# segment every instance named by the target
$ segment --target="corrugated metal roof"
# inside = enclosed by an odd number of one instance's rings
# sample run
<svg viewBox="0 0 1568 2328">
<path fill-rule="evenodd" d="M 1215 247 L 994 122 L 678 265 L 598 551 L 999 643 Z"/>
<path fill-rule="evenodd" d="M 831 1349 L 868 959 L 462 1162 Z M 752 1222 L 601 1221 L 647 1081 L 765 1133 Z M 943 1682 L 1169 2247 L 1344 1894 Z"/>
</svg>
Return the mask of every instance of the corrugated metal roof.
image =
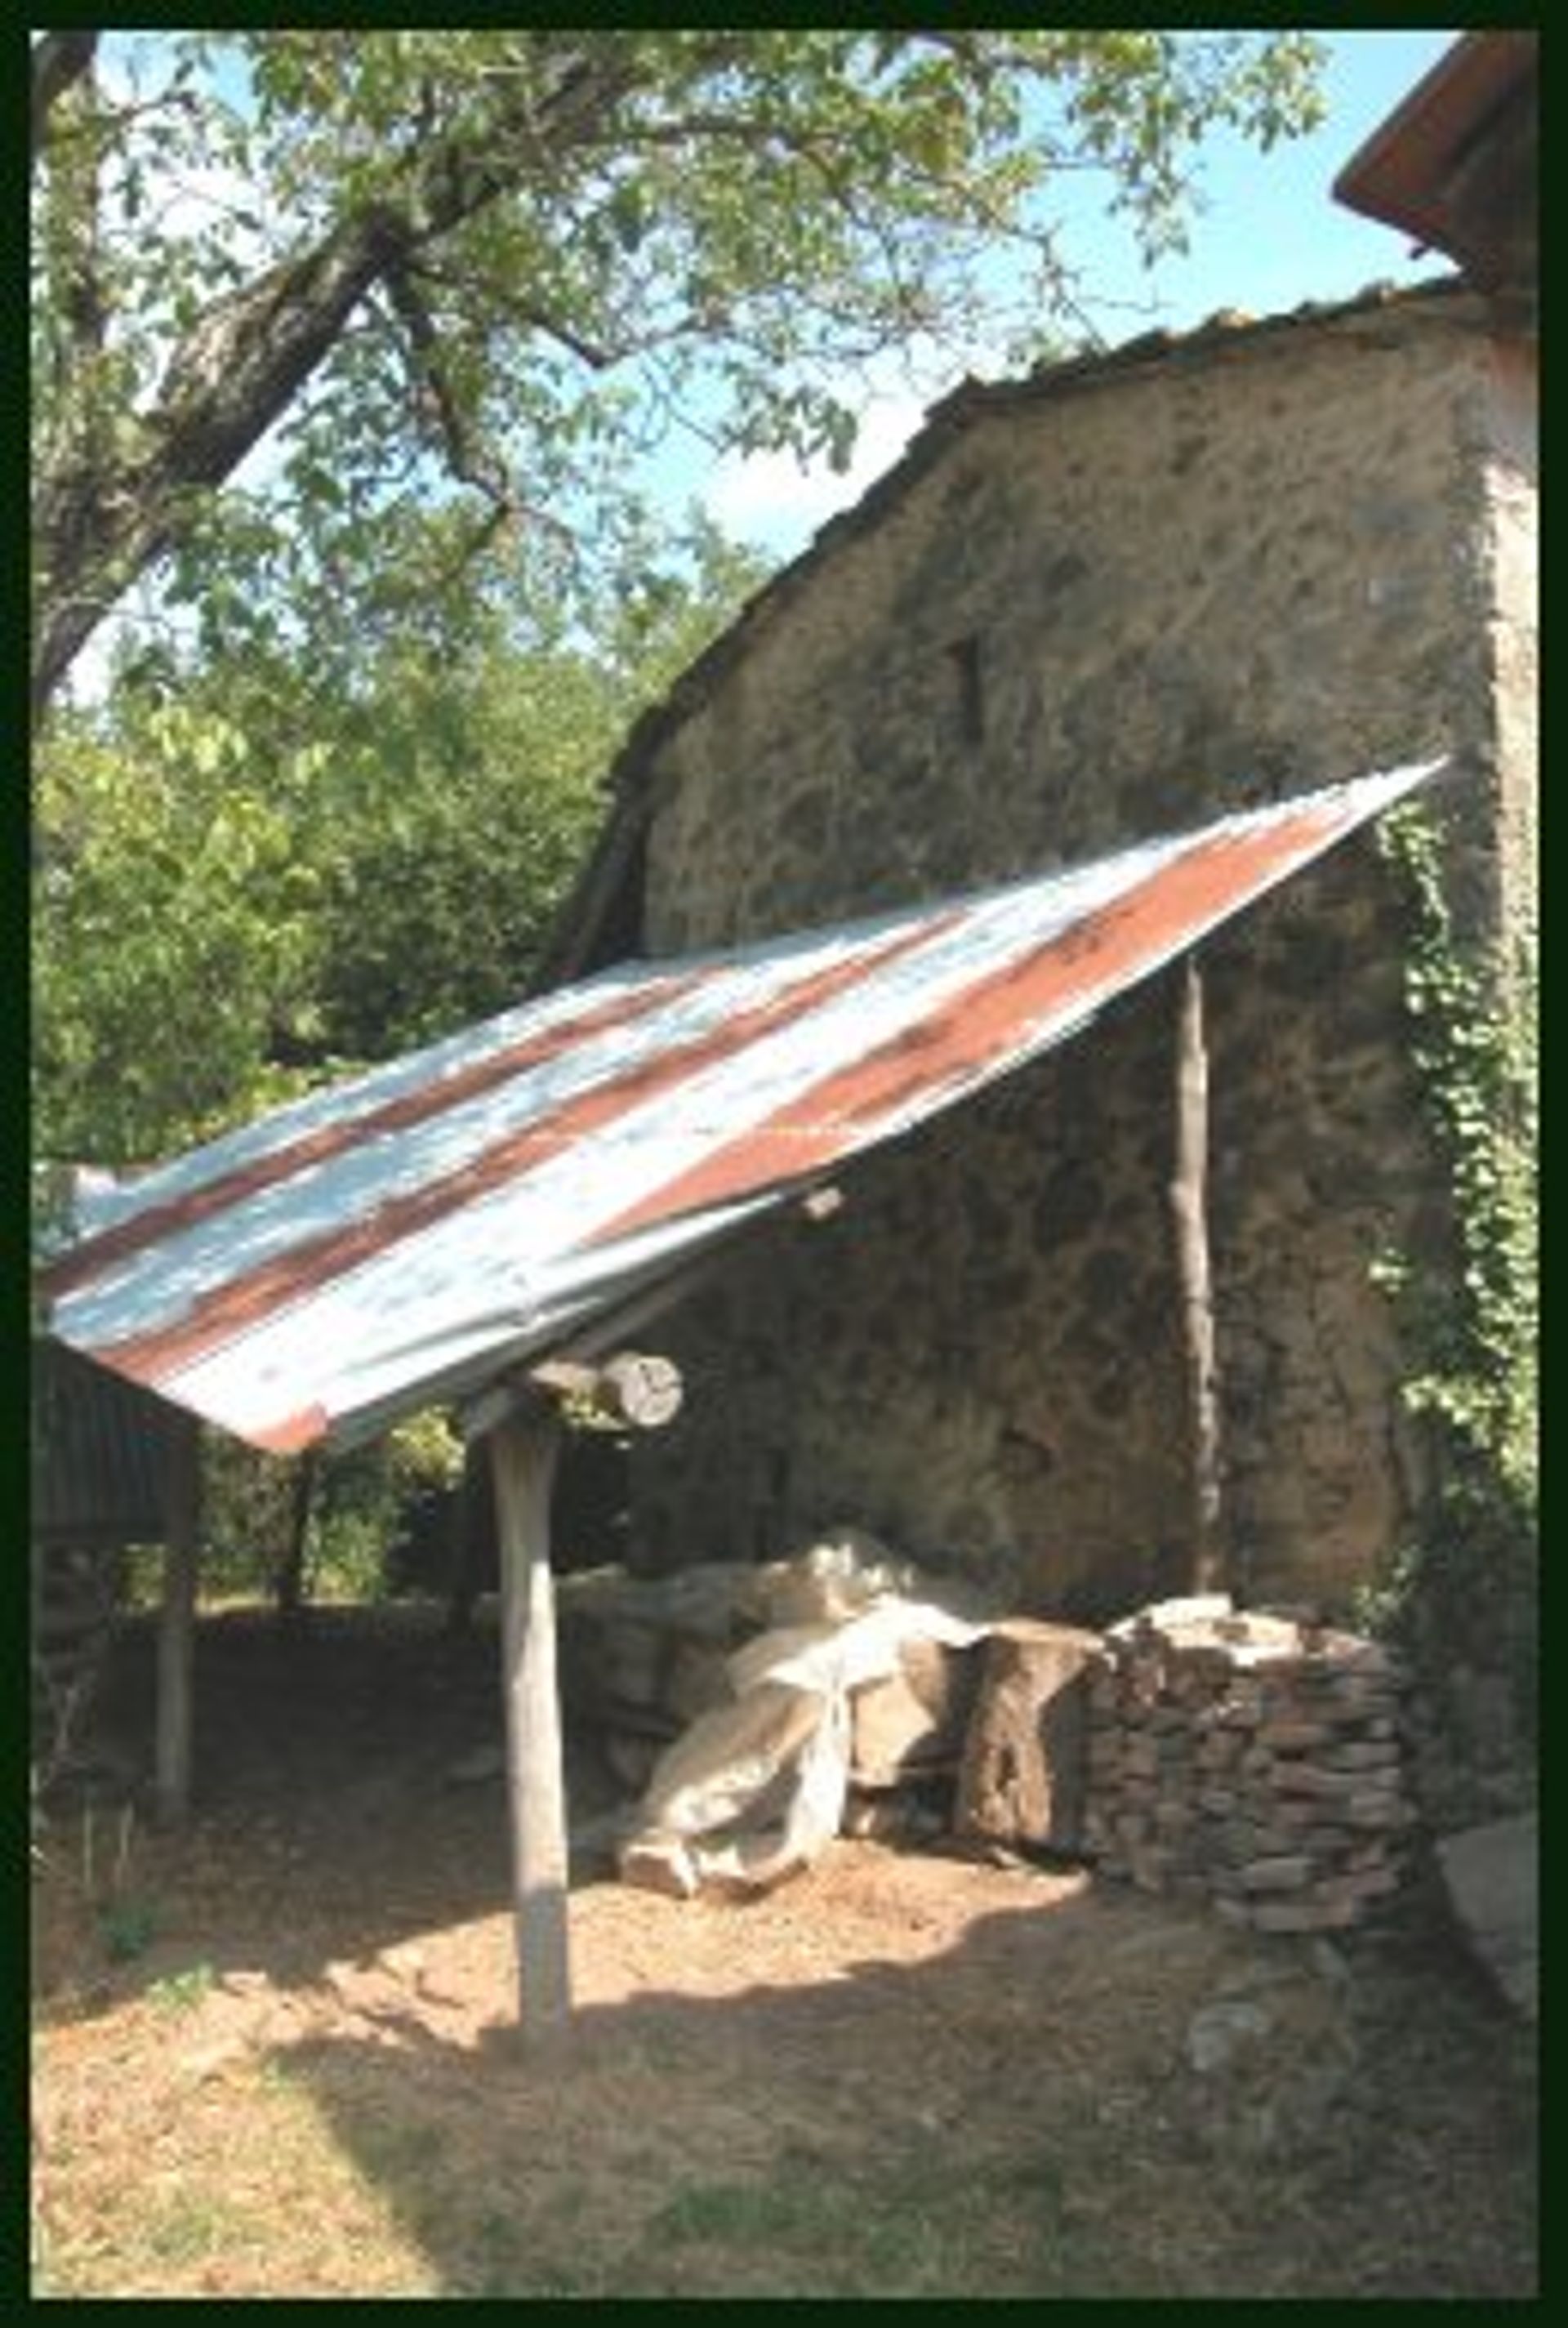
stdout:
<svg viewBox="0 0 1568 2328">
<path fill-rule="evenodd" d="M 754 1216 L 1084 1028 L 1110 999 L 1158 969 L 1432 772 L 1432 764 L 1376 775 L 1134 848 L 1077 869 L 737 952 L 615 968 L 290 1106 L 92 1200 L 80 1235 L 42 1273 L 52 1334 L 73 1348 L 258 1445 L 284 1450 L 371 1435 L 401 1412 L 475 1389 Z"/>
</svg>

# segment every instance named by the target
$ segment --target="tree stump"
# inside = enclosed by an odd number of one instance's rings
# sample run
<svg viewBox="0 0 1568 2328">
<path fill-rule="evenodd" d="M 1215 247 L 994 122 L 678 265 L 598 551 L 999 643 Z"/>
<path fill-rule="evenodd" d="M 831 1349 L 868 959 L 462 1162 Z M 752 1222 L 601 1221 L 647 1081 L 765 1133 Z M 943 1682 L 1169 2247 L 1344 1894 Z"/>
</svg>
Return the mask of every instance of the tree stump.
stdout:
<svg viewBox="0 0 1568 2328">
<path fill-rule="evenodd" d="M 958 1835 L 1075 1853 L 1083 1847 L 1087 1776 L 1088 1689 L 1091 1665 L 1101 1648 L 1097 1634 L 1064 1626 L 1018 1619 L 996 1629 L 989 1639 L 975 1711 L 968 1732 L 959 1780 L 953 1825 Z"/>
</svg>

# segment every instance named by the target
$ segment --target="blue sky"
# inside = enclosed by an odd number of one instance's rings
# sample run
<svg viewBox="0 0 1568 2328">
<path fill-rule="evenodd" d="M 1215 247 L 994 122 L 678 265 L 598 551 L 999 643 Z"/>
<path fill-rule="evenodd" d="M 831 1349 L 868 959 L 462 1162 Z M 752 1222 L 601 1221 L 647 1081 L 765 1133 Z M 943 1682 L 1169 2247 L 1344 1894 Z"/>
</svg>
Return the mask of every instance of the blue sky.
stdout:
<svg viewBox="0 0 1568 2328">
<path fill-rule="evenodd" d="M 1066 247 L 1092 278 L 1099 297 L 1092 319 L 1110 344 L 1158 326 L 1183 331 L 1223 307 L 1261 315 L 1289 310 L 1302 302 L 1346 299 L 1376 281 L 1409 282 L 1448 271 L 1441 255 L 1414 259 L 1403 235 L 1347 210 L 1331 198 L 1332 183 L 1343 164 L 1459 36 L 1454 31 L 1354 31 L 1321 34 L 1330 50 L 1324 83 L 1327 121 L 1314 135 L 1277 146 L 1267 156 L 1234 135 L 1216 138 L 1202 149 L 1196 175 L 1204 205 L 1192 222 L 1188 252 L 1144 269 L 1125 228 L 1105 214 L 1101 200 L 1081 199 L 1067 219 Z M 863 409 L 861 449 L 847 478 L 834 478 L 824 465 L 804 474 L 788 455 L 715 464 L 694 446 L 685 458 L 673 447 L 658 469 L 657 484 L 671 502 L 699 496 L 728 530 L 756 542 L 776 559 L 793 556 L 835 509 L 852 503 L 900 452 L 927 404 L 953 382 L 933 371 L 918 393 L 900 385 Z M 981 374 L 1006 370 L 977 350 L 969 367 Z"/>
</svg>

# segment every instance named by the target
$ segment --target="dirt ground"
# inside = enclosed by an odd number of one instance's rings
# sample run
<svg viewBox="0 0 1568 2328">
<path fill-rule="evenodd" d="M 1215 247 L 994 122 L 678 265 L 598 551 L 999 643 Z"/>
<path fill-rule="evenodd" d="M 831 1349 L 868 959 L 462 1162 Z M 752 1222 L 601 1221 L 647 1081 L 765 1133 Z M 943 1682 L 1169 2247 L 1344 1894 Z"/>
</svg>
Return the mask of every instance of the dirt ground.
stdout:
<svg viewBox="0 0 1568 2328">
<path fill-rule="evenodd" d="M 1535 2292 L 1535 2045 L 1421 1914 L 1335 1947 L 1237 1936 L 1208 1914 L 1066 1871 L 848 1841 L 772 1896 L 680 1902 L 625 1888 L 586 1859 L 570 1899 L 576 2028 L 566 2056 L 543 2060 L 519 2043 L 501 1782 L 453 1783 L 451 1764 L 499 1736 L 494 1636 L 445 1641 L 433 1611 L 317 1611 L 291 1637 L 259 1611 L 204 1617 L 198 1671 L 199 1804 L 186 1835 L 159 1838 L 106 1806 L 59 1814 L 34 1874 L 33 2288 L 49 2295 L 1107 2295 L 1525 2296 Z M 150 1641 L 134 1631 L 122 1647 L 108 1711 L 115 1734 L 141 1747 L 149 1734 Z M 614 1799 L 604 1772 L 578 1745 L 568 1770 L 575 1825 Z"/>
</svg>

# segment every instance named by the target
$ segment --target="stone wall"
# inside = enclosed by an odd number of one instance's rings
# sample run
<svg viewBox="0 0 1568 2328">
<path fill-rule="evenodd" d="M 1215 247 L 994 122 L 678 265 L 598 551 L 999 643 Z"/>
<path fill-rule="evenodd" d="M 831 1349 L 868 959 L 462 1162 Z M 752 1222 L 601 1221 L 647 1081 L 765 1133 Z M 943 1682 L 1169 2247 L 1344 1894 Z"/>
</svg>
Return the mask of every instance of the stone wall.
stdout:
<svg viewBox="0 0 1568 2328">
<path fill-rule="evenodd" d="M 1498 489 L 1498 395 L 1477 306 L 1441 291 L 1078 373 L 1069 388 L 984 404 L 940 456 L 807 566 L 658 754 L 647 854 L 646 943 L 656 953 L 738 940 L 1066 862 L 1252 802 L 1448 748 L 1461 763 L 1444 796 L 1462 828 L 1454 878 L 1481 924 L 1496 919 L 1505 872 L 1499 808 L 1519 738 L 1499 722 L 1496 688 L 1523 659 L 1523 595 L 1498 583 L 1499 545 L 1520 531 Z M 842 1212 L 822 1225 L 785 1220 L 674 1320 L 668 1338 L 691 1387 L 679 1426 L 637 1451 L 641 1558 L 755 1557 L 844 1518 L 872 1527 L 914 1556 L 1004 1578 L 1022 1607 L 1098 1621 L 1180 1584 L 1182 1403 L 1169 1223 L 1172 995 L 1161 980 L 1108 1009 L 1094 1031 L 850 1174 Z M 1340 1602 L 1396 1535 L 1417 1478 L 1394 1389 L 1400 1358 L 1367 1263 L 1387 1241 L 1441 1259 L 1446 1223 L 1404 1061 L 1399 943 L 1391 889 L 1369 836 L 1357 837 L 1205 949 L 1212 1058 L 1212 1221 L 1230 1509 L 1253 1591 Z"/>
<path fill-rule="evenodd" d="M 1145 1890 L 1209 1897 L 1225 1920 L 1272 1933 L 1338 1930 L 1357 1924 L 1401 1887 L 1415 1816 L 1402 1762 L 1400 1672 L 1380 1645 L 1285 1617 L 1232 1613 L 1220 1600 L 1167 1604 L 1113 1629 L 1090 1685 L 1087 1842 L 1101 1873 L 1130 1879 Z"/>
<path fill-rule="evenodd" d="M 1504 911 L 1508 927 L 1535 933 L 1538 903 L 1536 768 L 1538 762 L 1538 410 L 1535 351 L 1528 343 L 1505 340 L 1493 352 L 1487 447 L 1489 483 L 1491 603 L 1488 627 L 1496 718 L 1495 787 L 1503 848 Z"/>
</svg>

